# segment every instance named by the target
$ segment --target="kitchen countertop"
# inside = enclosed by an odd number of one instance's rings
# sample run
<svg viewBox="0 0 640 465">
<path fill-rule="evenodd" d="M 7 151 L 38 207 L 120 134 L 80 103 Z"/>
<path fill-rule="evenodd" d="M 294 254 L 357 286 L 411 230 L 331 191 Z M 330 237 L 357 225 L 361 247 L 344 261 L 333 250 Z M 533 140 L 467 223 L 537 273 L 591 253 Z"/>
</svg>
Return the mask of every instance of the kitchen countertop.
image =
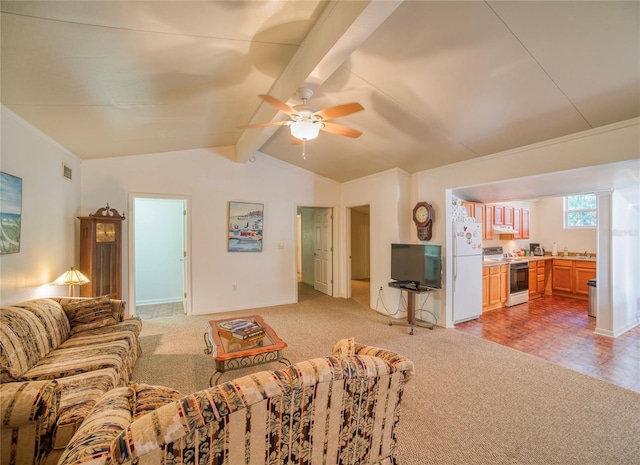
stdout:
<svg viewBox="0 0 640 465">
<path fill-rule="evenodd" d="M 487 260 L 483 261 L 483 266 L 496 266 L 508 264 L 512 262 L 527 261 L 536 261 L 557 259 L 579 261 L 596 262 L 596 256 L 588 257 L 578 256 L 574 255 L 570 256 L 556 256 L 546 255 L 544 256 L 533 256 L 511 257 L 507 257 L 497 260 Z"/>
</svg>

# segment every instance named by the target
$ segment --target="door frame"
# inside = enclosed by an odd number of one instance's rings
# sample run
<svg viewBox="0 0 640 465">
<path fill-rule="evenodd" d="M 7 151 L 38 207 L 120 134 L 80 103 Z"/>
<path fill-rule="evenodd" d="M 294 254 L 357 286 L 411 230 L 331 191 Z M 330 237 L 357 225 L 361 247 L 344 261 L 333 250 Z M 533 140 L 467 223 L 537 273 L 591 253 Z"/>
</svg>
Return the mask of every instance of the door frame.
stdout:
<svg viewBox="0 0 640 465">
<path fill-rule="evenodd" d="M 331 226 L 330 228 L 332 236 L 332 265 L 331 270 L 333 283 L 332 286 L 332 297 L 336 297 L 336 233 L 336 207 L 331 205 L 319 205 L 297 204 L 294 207 L 294 236 L 296 239 L 296 250 L 302 245 L 304 230 L 301 230 L 301 237 L 298 239 L 298 220 L 297 222 L 298 212 L 302 209 L 313 209 L 311 210 L 327 209 L 331 210 Z M 295 298 L 294 302 L 299 302 L 298 281 L 298 255 L 296 251 L 293 256 L 293 277 Z"/>
<path fill-rule="evenodd" d="M 190 225 L 191 197 L 184 195 L 139 193 L 129 193 L 129 197 L 128 201 L 129 205 L 130 219 L 128 226 L 128 252 L 129 298 L 129 314 L 136 315 L 135 277 L 135 199 L 142 198 L 164 200 L 180 200 L 184 201 L 185 213 L 183 216 L 183 238 L 184 242 L 183 246 L 185 252 L 183 274 L 184 310 L 185 315 L 191 315 L 192 307 L 191 276 L 191 244 Z"/>
<path fill-rule="evenodd" d="M 352 217 L 352 209 L 367 206 L 369 209 L 369 227 L 371 224 L 371 202 L 366 203 L 359 203 L 352 205 L 346 206 L 345 219 L 346 238 L 345 243 L 346 269 L 346 275 L 345 298 L 350 299 L 352 296 Z M 371 284 L 371 275 L 373 272 L 371 248 L 371 228 L 369 231 L 369 265 L 370 275 L 369 279 Z M 371 286 L 370 288 L 370 307 L 371 305 Z"/>
</svg>

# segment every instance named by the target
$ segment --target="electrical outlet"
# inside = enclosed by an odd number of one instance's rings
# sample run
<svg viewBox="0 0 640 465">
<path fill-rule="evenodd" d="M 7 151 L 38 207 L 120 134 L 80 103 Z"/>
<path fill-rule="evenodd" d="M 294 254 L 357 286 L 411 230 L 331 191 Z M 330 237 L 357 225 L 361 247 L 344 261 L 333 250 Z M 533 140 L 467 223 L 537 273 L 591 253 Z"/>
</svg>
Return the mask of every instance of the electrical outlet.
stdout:
<svg viewBox="0 0 640 465">
<path fill-rule="evenodd" d="M 235 291 L 239 290 L 238 289 L 238 288 L 237 284 L 233 284 L 232 286 L 232 290 Z"/>
<path fill-rule="evenodd" d="M 381 285 L 379 291 L 383 291 L 383 287 Z"/>
</svg>

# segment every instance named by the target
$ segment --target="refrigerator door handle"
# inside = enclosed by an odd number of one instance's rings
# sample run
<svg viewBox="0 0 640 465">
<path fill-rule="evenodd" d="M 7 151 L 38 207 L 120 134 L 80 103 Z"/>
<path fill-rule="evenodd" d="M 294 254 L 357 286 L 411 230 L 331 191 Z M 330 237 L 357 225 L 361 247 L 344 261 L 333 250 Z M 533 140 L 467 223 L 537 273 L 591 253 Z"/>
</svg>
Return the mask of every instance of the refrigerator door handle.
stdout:
<svg viewBox="0 0 640 465">
<path fill-rule="evenodd" d="M 456 226 L 454 223 L 454 229 L 453 250 L 453 266 L 454 290 L 455 288 L 455 280 L 457 276 L 457 239 L 456 230 Z"/>
</svg>

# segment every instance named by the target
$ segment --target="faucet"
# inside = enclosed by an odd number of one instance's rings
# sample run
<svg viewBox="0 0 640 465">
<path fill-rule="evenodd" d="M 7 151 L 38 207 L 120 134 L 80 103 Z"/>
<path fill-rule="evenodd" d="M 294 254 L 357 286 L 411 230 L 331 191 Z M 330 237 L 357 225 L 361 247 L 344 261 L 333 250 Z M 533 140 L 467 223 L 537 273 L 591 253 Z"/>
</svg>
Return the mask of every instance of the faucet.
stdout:
<svg viewBox="0 0 640 465">
<path fill-rule="evenodd" d="M 584 257 L 590 258 L 588 257 L 590 257 L 590 253 L 589 255 L 588 251 L 585 251 L 584 253 Z"/>
</svg>

